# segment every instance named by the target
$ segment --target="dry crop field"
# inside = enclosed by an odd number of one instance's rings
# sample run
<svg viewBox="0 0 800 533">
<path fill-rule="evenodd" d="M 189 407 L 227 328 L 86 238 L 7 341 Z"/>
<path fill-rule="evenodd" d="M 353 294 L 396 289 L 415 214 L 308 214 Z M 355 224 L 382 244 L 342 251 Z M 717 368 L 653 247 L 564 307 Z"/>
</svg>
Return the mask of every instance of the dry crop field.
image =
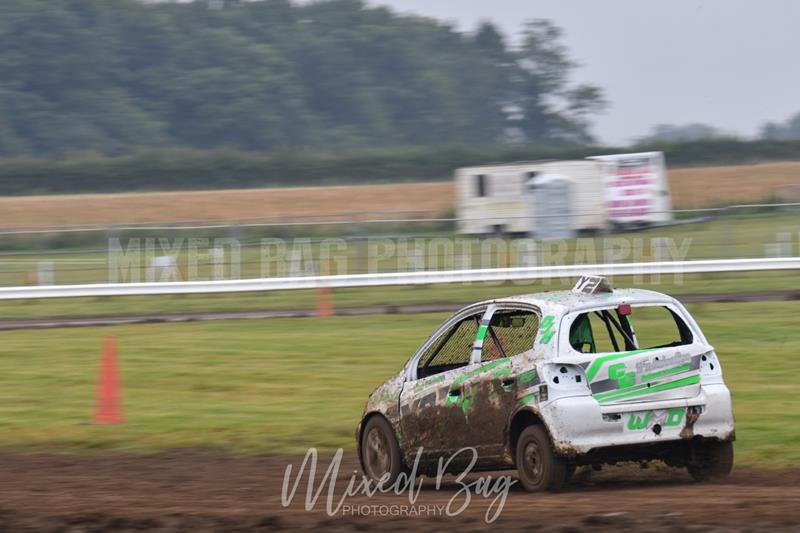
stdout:
<svg viewBox="0 0 800 533">
<path fill-rule="evenodd" d="M 453 204 L 452 184 L 446 182 L 384 185 L 307 187 L 144 193 L 11 197 L 0 198 L 0 227 L 38 227 L 72 225 L 106 225 L 124 223 L 167 223 L 197 221 L 222 221 L 231 222 L 262 219 L 266 221 L 287 222 L 293 219 L 346 219 L 354 213 L 387 213 L 418 212 L 439 213 L 449 210 Z"/>
<path fill-rule="evenodd" d="M 678 207 L 702 207 L 710 204 L 759 202 L 769 197 L 782 195 L 788 188 L 792 189 L 793 198 L 785 198 L 791 201 L 800 201 L 800 162 L 779 162 L 748 165 L 669 169 L 668 174 L 672 189 L 673 204 Z"/>
<path fill-rule="evenodd" d="M 326 218 L 345 219 L 355 213 L 394 213 L 398 215 L 423 212 L 433 216 L 447 213 L 454 206 L 454 188 L 452 182 L 435 182 L 380 185 L 356 185 L 319 187 L 118 194 L 14 197 L 0 198 L 0 228 L 133 223 L 170 223 L 203 220 L 231 222 L 260 219 L 279 221 Z M 673 169 L 669 170 L 674 206 L 679 207 L 698 207 L 721 203 L 755 202 L 777 195 L 791 185 L 800 190 L 800 161 L 749 165 Z"/>
</svg>

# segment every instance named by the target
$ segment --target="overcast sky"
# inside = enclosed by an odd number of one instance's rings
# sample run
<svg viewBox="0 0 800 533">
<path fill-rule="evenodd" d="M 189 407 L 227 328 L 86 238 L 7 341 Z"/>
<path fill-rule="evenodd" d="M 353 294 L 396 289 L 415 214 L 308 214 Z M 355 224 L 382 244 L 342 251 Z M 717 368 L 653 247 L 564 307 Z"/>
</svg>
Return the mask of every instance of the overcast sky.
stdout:
<svg viewBox="0 0 800 533">
<path fill-rule="evenodd" d="M 480 19 L 494 20 L 508 35 L 517 34 L 524 20 L 535 18 L 551 19 L 566 31 L 565 42 L 582 66 L 576 73 L 576 81 L 591 82 L 602 86 L 613 106 L 595 121 L 595 133 L 605 143 L 620 144 L 642 135 L 657 123 L 685 124 L 691 122 L 703 122 L 742 136 L 754 136 L 765 121 L 781 121 L 800 110 L 800 30 L 800 2 L 793 0 L 461 0 L 368 0 L 374 4 L 388 5 L 399 11 L 426 15 L 455 22 L 462 30 L 473 30 Z"/>
</svg>

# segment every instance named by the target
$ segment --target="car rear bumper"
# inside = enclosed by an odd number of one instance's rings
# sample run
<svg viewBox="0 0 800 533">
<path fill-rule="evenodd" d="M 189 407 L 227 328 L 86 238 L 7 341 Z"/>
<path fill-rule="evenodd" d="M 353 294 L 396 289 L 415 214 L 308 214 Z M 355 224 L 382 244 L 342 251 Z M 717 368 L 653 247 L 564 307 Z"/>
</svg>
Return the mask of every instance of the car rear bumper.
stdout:
<svg viewBox="0 0 800 533">
<path fill-rule="evenodd" d="M 612 447 L 663 443 L 673 441 L 687 441 L 697 437 L 725 440 L 734 440 L 734 421 L 732 412 L 730 392 L 724 384 L 705 384 L 694 398 L 602 406 L 591 396 L 572 397 L 556 399 L 540 407 L 558 455 L 567 457 L 587 454 L 595 449 Z"/>
</svg>

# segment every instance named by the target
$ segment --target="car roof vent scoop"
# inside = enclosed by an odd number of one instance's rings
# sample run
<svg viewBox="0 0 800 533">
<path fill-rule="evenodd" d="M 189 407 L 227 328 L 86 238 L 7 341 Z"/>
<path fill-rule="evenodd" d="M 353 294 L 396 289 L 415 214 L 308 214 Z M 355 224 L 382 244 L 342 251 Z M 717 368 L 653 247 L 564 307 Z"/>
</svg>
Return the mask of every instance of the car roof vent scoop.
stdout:
<svg viewBox="0 0 800 533">
<path fill-rule="evenodd" d="M 584 294 L 611 293 L 613 290 L 611 284 L 607 278 L 603 276 L 596 276 L 589 275 L 581 277 L 573 288 L 573 292 Z"/>
</svg>

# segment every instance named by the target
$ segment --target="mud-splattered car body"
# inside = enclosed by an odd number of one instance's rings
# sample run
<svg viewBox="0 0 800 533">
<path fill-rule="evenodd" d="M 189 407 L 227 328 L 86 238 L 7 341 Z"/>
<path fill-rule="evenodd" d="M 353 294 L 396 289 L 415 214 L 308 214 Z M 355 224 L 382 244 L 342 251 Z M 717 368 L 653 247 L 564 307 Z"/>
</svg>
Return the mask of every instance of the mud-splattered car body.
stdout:
<svg viewBox="0 0 800 533">
<path fill-rule="evenodd" d="M 411 463 L 422 446 L 422 465 L 433 465 L 436 460 L 469 445 L 478 451 L 480 469 L 514 468 L 516 438 L 528 424 L 544 425 L 556 454 L 571 465 L 597 464 L 627 460 L 662 459 L 677 466 L 689 465 L 693 454 L 692 443 L 704 441 L 729 442 L 735 438 L 730 392 L 725 385 L 717 355 L 688 311 L 675 299 L 656 292 L 634 289 L 611 290 L 602 278 L 581 282 L 573 291 L 558 291 L 493 300 L 470 305 L 450 317 L 424 342 L 400 372 L 378 387 L 369 398 L 356 437 L 361 448 L 363 426 L 371 417 L 384 416 L 393 429 L 406 465 Z M 654 309 L 665 316 L 667 327 L 651 318 Z"/>
</svg>

